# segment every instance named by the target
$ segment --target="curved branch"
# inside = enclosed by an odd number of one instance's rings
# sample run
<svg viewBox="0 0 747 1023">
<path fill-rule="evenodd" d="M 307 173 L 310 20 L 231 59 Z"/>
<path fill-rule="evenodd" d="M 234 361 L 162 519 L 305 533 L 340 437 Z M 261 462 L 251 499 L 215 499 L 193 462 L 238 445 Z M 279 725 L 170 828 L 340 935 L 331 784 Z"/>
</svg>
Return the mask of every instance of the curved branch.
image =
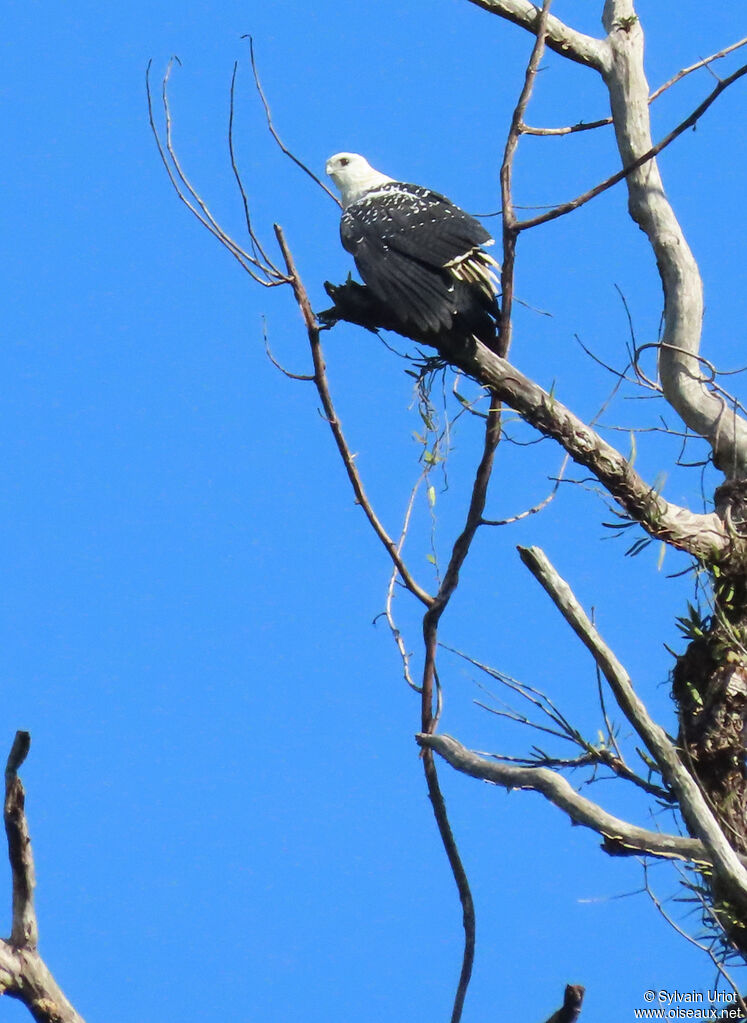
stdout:
<svg viewBox="0 0 747 1023">
<path fill-rule="evenodd" d="M 605 850 L 616 855 L 650 855 L 658 858 L 677 859 L 689 862 L 709 863 L 713 860 L 700 840 L 647 830 L 616 817 L 580 793 L 561 775 L 547 768 L 520 767 L 502 762 L 469 750 L 453 737 L 443 734 L 432 735 L 421 733 L 416 736 L 418 744 L 436 752 L 454 768 L 464 774 L 496 784 L 510 791 L 516 789 L 536 791 L 561 810 L 576 824 L 588 828 L 603 837 Z"/>
<path fill-rule="evenodd" d="M 547 23 L 547 46 L 561 55 L 583 65 L 602 71 L 609 63 L 609 51 L 605 41 L 574 30 L 555 16 L 551 16 Z M 469 0 L 474 4 L 489 12 L 505 19 L 536 35 L 540 14 L 540 9 L 528 0 Z"/>
<path fill-rule="evenodd" d="M 702 283 L 696 262 L 665 193 L 656 161 L 650 160 L 626 177 L 630 215 L 647 236 L 655 254 L 665 298 L 663 343 L 659 355 L 659 372 L 665 397 L 691 429 L 709 441 L 714 452 L 714 462 L 728 477 L 739 478 L 747 476 L 747 424 L 730 409 L 724 399 L 708 391 L 697 359 L 700 343 L 703 313 Z M 603 17 L 611 59 L 602 72 L 609 91 L 611 108 L 619 152 L 624 168 L 632 165 L 652 148 L 649 106 L 649 90 L 643 67 L 643 35 L 632 0 L 606 0 Z"/>
<path fill-rule="evenodd" d="M 430 607 L 434 599 L 412 577 L 400 553 L 398 546 L 389 535 L 375 513 L 366 494 L 354 461 L 354 456 L 348 447 L 333 405 L 327 382 L 326 369 L 319 336 L 319 327 L 306 291 L 297 271 L 281 227 L 276 224 L 274 229 L 288 272 L 288 279 L 292 286 L 297 303 L 303 316 L 309 340 L 314 368 L 313 379 L 320 397 L 326 418 L 334 437 L 357 500 L 397 569 L 404 584 L 425 606 Z"/>
</svg>

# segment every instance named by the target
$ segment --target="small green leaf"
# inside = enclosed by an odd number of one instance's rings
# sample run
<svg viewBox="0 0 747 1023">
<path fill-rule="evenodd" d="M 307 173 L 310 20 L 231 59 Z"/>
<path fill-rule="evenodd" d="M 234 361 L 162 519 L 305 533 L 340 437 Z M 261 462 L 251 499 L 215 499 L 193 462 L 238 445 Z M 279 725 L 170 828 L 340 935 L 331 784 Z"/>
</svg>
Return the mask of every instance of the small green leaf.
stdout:
<svg viewBox="0 0 747 1023">
<path fill-rule="evenodd" d="M 427 495 L 429 504 L 433 508 L 436 502 L 436 493 L 434 485 L 430 485 L 427 489 Z"/>
</svg>

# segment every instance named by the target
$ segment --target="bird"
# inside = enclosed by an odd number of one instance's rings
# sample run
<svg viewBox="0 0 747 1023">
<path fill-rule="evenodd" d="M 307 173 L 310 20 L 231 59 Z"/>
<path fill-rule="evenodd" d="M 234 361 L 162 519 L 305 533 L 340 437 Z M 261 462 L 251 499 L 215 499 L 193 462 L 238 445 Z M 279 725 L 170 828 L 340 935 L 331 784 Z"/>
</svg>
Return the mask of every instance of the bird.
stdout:
<svg viewBox="0 0 747 1023">
<path fill-rule="evenodd" d="M 386 324 L 403 335 L 430 342 L 445 334 L 465 340 L 472 338 L 494 348 L 499 317 L 497 272 L 500 266 L 483 248 L 494 243 L 488 231 L 473 217 L 439 193 L 421 186 L 398 181 L 376 170 L 360 154 L 341 152 L 328 158 L 326 172 L 340 191 L 343 211 L 339 230 L 343 247 L 352 254 L 361 277 L 388 315 Z"/>
</svg>

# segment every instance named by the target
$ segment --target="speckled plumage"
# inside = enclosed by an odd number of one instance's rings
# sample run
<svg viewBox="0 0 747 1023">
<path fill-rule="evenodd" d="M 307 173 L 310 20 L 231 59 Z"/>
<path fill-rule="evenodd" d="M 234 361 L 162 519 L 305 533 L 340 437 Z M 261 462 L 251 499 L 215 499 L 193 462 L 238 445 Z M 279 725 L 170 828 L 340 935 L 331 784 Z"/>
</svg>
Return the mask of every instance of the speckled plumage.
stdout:
<svg viewBox="0 0 747 1023">
<path fill-rule="evenodd" d="M 479 222 L 437 192 L 415 185 L 395 181 L 373 170 L 362 157 L 352 154 L 340 154 L 330 159 L 326 168 L 343 194 L 344 209 L 340 226 L 342 244 L 353 256 L 364 281 L 379 301 L 385 304 L 401 324 L 403 333 L 437 334 L 445 330 L 475 336 L 492 346 L 495 339 L 497 315 L 495 261 L 480 247 L 493 241 Z"/>
</svg>

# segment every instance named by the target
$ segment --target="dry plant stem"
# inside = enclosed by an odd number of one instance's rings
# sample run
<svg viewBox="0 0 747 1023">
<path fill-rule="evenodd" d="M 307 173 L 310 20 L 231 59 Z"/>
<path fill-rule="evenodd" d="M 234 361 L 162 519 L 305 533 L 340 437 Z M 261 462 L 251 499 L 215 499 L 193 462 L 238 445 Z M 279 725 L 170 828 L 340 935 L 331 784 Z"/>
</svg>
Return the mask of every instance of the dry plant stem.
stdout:
<svg viewBox="0 0 747 1023">
<path fill-rule="evenodd" d="M 0 942 L 0 993 L 21 1001 L 38 1023 L 85 1023 L 62 993 L 37 951 L 38 932 L 33 896 L 35 884 L 34 863 L 25 810 L 25 793 L 17 772 L 25 759 L 30 745 L 30 733 L 18 731 L 6 764 L 4 815 L 13 888 L 13 913 L 11 934 L 8 940 Z"/>
<path fill-rule="evenodd" d="M 295 297 L 305 323 L 309 340 L 314 368 L 314 382 L 320 397 L 326 418 L 334 437 L 357 500 L 397 569 L 406 588 L 429 608 L 433 603 L 433 599 L 412 577 L 401 556 L 397 545 L 388 534 L 376 515 L 366 495 L 351 452 L 346 443 L 329 391 L 319 329 L 305 288 L 299 276 L 291 253 L 288 247 L 281 227 L 276 224 L 274 229 L 286 266 Z"/>
<path fill-rule="evenodd" d="M 605 643 L 564 580 L 560 577 L 543 552 L 538 547 L 518 548 L 522 560 L 543 587 L 565 619 L 590 652 L 606 679 L 621 709 L 642 740 L 661 772 L 663 778 L 675 795 L 689 830 L 702 841 L 717 872 L 737 905 L 747 906 L 747 871 L 725 837 L 695 780 L 685 767 L 663 729 L 651 719 L 644 705 L 637 695 L 628 674 L 610 649 Z"/>
<path fill-rule="evenodd" d="M 464 774 L 493 783 L 508 790 L 525 790 L 538 792 L 568 816 L 574 823 L 594 831 L 605 839 L 605 850 L 615 855 L 649 855 L 660 858 L 707 864 L 714 862 L 703 842 L 696 839 L 652 831 L 636 826 L 609 813 L 596 803 L 579 793 L 563 776 L 548 768 L 515 766 L 469 750 L 453 737 L 443 734 L 434 735 L 422 733 L 416 736 L 418 744 L 439 754 L 454 768 Z"/>
<path fill-rule="evenodd" d="M 397 567 L 393 567 L 387 588 L 385 606 L 385 616 L 402 661 L 403 675 L 406 682 L 415 692 L 422 693 L 422 688 L 413 681 L 410 669 L 410 655 L 407 650 L 401 633 L 396 623 L 393 612 L 393 606 L 398 574 Z M 401 554 L 409 529 L 416 496 L 429 471 L 425 469 L 421 473 L 412 488 L 406 509 L 402 528 L 396 550 Z"/>
</svg>

